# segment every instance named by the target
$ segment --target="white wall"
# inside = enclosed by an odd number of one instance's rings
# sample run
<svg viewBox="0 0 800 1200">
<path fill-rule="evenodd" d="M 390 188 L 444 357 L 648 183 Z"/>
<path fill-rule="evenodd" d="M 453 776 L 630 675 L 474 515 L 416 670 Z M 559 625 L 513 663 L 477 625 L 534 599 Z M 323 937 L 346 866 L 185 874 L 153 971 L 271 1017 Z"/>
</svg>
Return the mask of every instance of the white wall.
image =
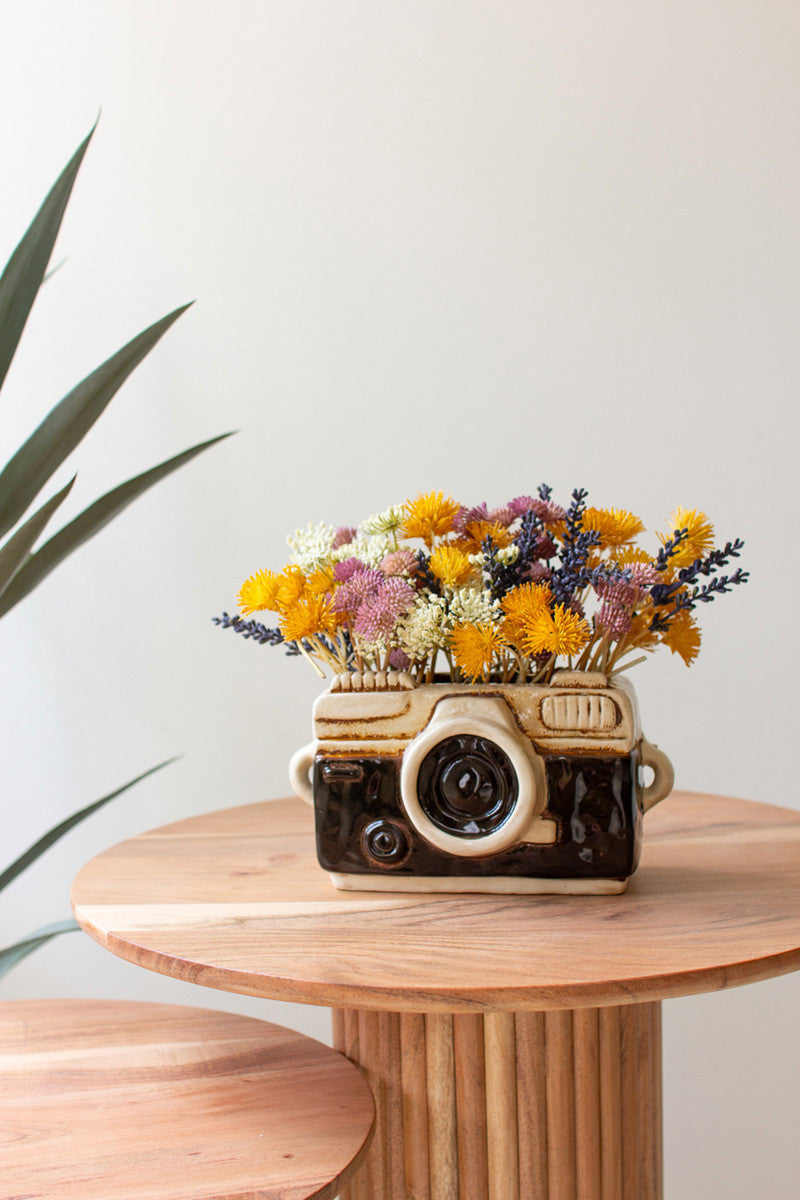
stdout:
<svg viewBox="0 0 800 1200">
<path fill-rule="evenodd" d="M 797 231 L 800 15 L 790 0 L 741 0 L 727 5 L 577 0 L 290 3 L 194 0 L 6 0 L 0 7 L 0 252 L 7 257 L 49 184 L 103 108 L 58 245 L 67 262 L 43 291 L 3 395 L 0 449 L 8 455 L 61 394 L 141 327 L 188 298 L 198 301 L 134 377 L 77 454 L 76 504 L 190 443 L 231 427 L 241 432 L 140 502 L 2 622 L 5 861 L 61 816 L 171 753 L 184 759 L 83 826 L 7 894 L 0 943 L 67 912 L 67 883 L 83 861 L 112 842 L 183 815 L 286 793 L 287 756 L 306 737 L 316 678 L 303 665 L 214 629 L 209 617 L 234 603 L 238 583 L 256 567 L 282 564 L 285 532 L 312 519 L 347 523 L 425 488 L 497 503 L 549 480 L 561 494 L 581 483 L 597 503 L 632 508 L 656 528 L 677 503 L 708 510 L 723 537 L 744 536 L 751 584 L 704 612 L 705 648 L 691 672 L 668 656 L 636 671 L 647 731 L 676 761 L 679 785 L 798 806 L 792 739 L 797 638 L 792 623 L 800 283 Z M 799 1169 L 796 978 L 665 1005 L 667 1197 L 794 1200 Z M 3 995 L 87 993 L 206 1003 L 254 1012 L 327 1037 L 325 1011 L 238 999 L 147 975 L 75 935 L 31 958 L 4 986 Z"/>
</svg>

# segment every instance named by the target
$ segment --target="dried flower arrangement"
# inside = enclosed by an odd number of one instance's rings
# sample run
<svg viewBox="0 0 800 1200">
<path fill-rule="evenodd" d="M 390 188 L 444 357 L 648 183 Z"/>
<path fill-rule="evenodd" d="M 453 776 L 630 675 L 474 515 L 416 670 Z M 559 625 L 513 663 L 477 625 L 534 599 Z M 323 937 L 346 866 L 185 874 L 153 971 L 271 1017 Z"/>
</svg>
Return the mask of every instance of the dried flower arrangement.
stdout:
<svg viewBox="0 0 800 1200">
<path fill-rule="evenodd" d="M 215 617 L 214 621 L 262 644 L 286 644 L 288 654 L 302 654 L 319 673 L 402 671 L 419 683 L 433 681 L 443 655 L 452 682 L 548 683 L 557 668 L 602 672 L 611 680 L 663 644 L 690 665 L 700 649 L 700 629 L 693 611 L 747 580 L 748 572 L 719 573 L 739 554 L 744 542 L 738 539 L 714 549 L 714 529 L 705 512 L 676 508 L 655 555 L 636 544 L 645 527 L 635 514 L 621 509 L 587 507 L 585 489 L 575 489 L 566 508 L 553 501 L 551 488 L 543 484 L 535 497 L 522 496 L 491 510 L 485 503 L 469 509 L 441 492 L 428 492 L 363 521 L 358 528 L 313 524 L 288 536 L 293 560 L 279 573 L 261 569 L 245 581 L 238 596 L 240 615 Z M 278 627 L 269 628 L 249 617 L 264 610 L 278 614 Z"/>
</svg>

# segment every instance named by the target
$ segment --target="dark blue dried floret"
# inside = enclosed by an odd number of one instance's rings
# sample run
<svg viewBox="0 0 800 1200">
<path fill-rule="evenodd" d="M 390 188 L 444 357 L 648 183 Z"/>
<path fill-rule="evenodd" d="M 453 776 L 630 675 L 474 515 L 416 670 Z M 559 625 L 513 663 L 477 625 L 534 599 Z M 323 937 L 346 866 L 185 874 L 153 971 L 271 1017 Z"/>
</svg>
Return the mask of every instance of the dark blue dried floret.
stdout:
<svg viewBox="0 0 800 1200">
<path fill-rule="evenodd" d="M 417 563 L 417 578 L 422 581 L 423 585 L 436 595 L 441 595 L 441 585 L 439 580 L 433 574 L 430 570 L 430 555 L 428 555 L 422 550 L 418 550 L 416 555 Z"/>
<path fill-rule="evenodd" d="M 268 628 L 256 620 L 246 620 L 237 615 L 231 617 L 226 611 L 221 616 L 212 618 L 213 623 L 222 628 L 228 628 L 248 639 L 254 640 L 258 645 L 286 645 L 286 652 L 289 657 L 301 653 L 294 642 L 286 642 L 279 628 Z"/>
</svg>

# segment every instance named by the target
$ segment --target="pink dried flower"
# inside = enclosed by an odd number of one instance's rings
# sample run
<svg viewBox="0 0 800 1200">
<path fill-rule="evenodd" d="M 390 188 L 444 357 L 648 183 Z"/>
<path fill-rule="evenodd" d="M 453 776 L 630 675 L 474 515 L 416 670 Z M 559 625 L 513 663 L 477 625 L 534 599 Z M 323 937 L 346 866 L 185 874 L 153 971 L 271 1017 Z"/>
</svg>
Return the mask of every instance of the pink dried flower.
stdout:
<svg viewBox="0 0 800 1200">
<path fill-rule="evenodd" d="M 535 562 L 530 568 L 526 574 L 525 579 L 535 583 L 548 582 L 552 577 L 552 570 L 542 562 Z"/>
<path fill-rule="evenodd" d="M 520 496 L 511 500 L 506 507 L 512 511 L 515 517 L 520 517 L 533 508 L 535 502 L 531 496 Z"/>
<path fill-rule="evenodd" d="M 411 665 L 411 660 L 405 652 L 399 648 L 395 648 L 390 652 L 388 662 L 391 667 L 402 671 L 407 670 Z"/>
<path fill-rule="evenodd" d="M 602 580 L 596 584 L 594 589 L 597 595 L 603 599 L 608 604 L 625 607 L 631 607 L 639 597 L 640 593 L 638 588 L 623 580 L 612 581 Z"/>
<path fill-rule="evenodd" d="M 388 637 L 393 630 L 398 620 L 411 606 L 415 597 L 414 589 L 404 579 L 397 577 L 385 578 L 374 593 L 367 595 L 358 610 L 354 626 L 356 632 L 372 641 Z"/>
<path fill-rule="evenodd" d="M 339 527 L 335 532 L 332 544 L 332 549 L 337 549 L 344 545 L 350 544 L 356 536 L 358 530 L 354 527 Z"/>
<path fill-rule="evenodd" d="M 643 591 L 658 583 L 662 577 L 656 568 L 652 564 L 636 563 L 630 567 L 631 575 L 631 582 L 639 589 Z"/>
<path fill-rule="evenodd" d="M 380 563 L 380 568 L 386 576 L 397 576 L 414 572 L 417 566 L 417 558 L 412 550 L 399 550 L 387 554 Z"/>
<path fill-rule="evenodd" d="M 555 524 L 564 519 L 566 515 L 566 510 L 561 506 L 551 501 L 537 498 L 531 502 L 531 507 L 537 516 L 542 520 L 545 525 L 551 524 Z"/>
<path fill-rule="evenodd" d="M 517 516 L 510 504 L 497 507 L 491 510 L 488 516 L 488 521 L 495 522 L 506 528 L 511 525 Z"/>
<path fill-rule="evenodd" d="M 333 577 L 336 582 L 346 582 L 358 571 L 364 571 L 369 569 L 365 563 L 358 558 L 352 557 L 335 564 L 333 571 Z"/>
<path fill-rule="evenodd" d="M 458 532 L 462 532 L 469 523 L 477 521 L 490 521 L 489 510 L 485 501 L 480 504 L 470 508 L 462 507 L 455 521 L 455 528 Z"/>
<path fill-rule="evenodd" d="M 595 618 L 595 626 L 598 631 L 604 634 L 609 634 L 618 637 L 628 632 L 631 627 L 632 621 L 628 609 L 606 599 L 601 606 Z"/>
<path fill-rule="evenodd" d="M 357 612 L 366 599 L 376 594 L 381 583 L 386 582 L 381 572 L 367 568 L 363 568 L 354 571 L 347 581 L 338 588 L 334 596 L 333 607 L 335 611 L 353 613 Z"/>
</svg>

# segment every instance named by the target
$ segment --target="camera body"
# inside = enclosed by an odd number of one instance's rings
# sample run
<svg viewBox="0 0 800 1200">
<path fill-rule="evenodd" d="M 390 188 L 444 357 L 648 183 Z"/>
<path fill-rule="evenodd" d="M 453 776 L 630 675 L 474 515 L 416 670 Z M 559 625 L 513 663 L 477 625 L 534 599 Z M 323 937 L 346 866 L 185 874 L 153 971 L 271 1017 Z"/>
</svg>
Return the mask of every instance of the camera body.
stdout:
<svg viewBox="0 0 800 1200">
<path fill-rule="evenodd" d="M 408 675 L 340 676 L 316 701 L 313 715 L 314 741 L 295 755 L 290 769 L 295 790 L 314 805 L 318 859 L 338 888 L 393 891 L 614 893 L 623 891 L 640 858 L 642 814 L 671 790 L 672 778 L 670 760 L 642 737 L 635 694 L 627 681 L 611 686 L 601 673 L 558 671 L 549 685 L 435 683 L 415 685 Z M 640 776 L 643 765 L 653 768 L 654 782 L 645 787 Z"/>
</svg>

